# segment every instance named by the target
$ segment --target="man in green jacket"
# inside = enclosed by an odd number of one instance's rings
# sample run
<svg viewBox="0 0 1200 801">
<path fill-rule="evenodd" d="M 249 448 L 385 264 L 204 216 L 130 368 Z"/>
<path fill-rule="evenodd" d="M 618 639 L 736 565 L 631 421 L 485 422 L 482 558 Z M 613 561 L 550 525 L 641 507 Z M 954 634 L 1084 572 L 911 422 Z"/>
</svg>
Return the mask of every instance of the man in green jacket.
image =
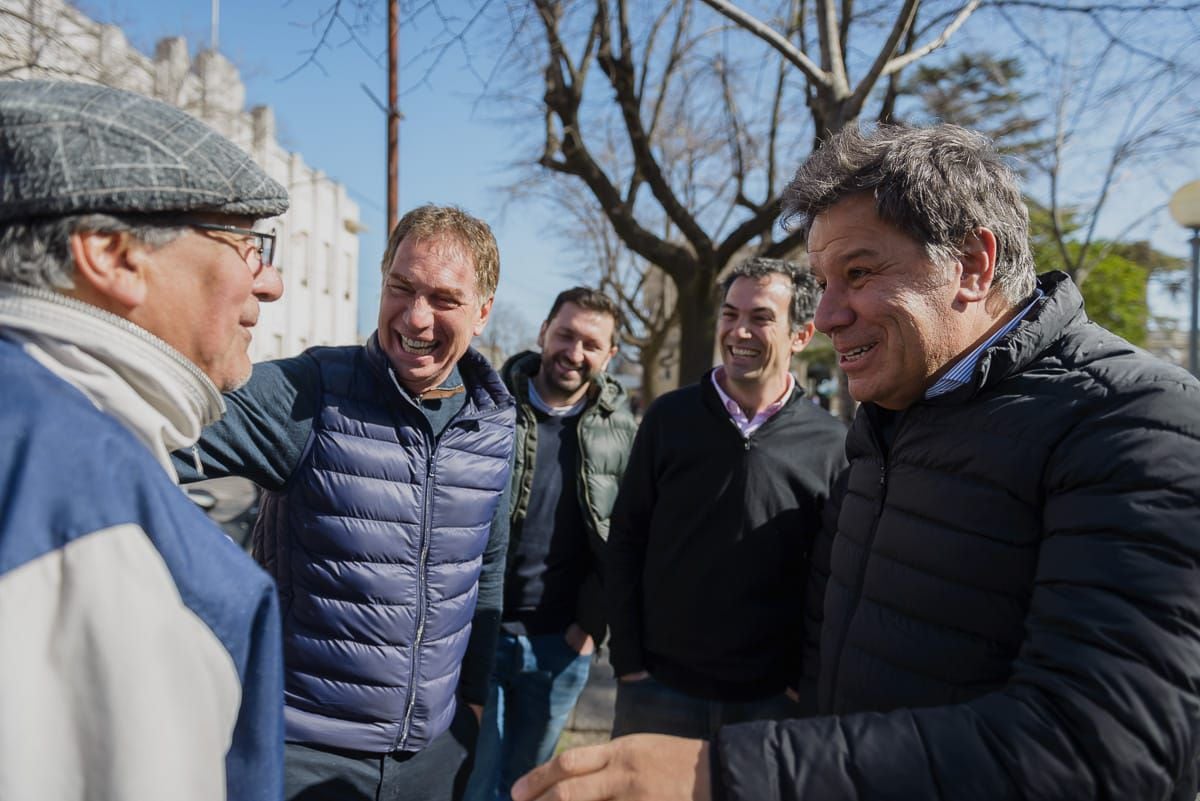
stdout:
<svg viewBox="0 0 1200 801">
<path fill-rule="evenodd" d="M 541 354 L 529 351 L 511 357 L 500 372 L 509 390 L 518 401 L 517 436 L 512 484 L 511 524 L 502 625 L 472 778 L 467 793 L 468 801 L 507 800 L 513 780 L 550 758 L 567 718 L 587 680 L 591 655 L 605 635 L 604 596 L 600 571 L 610 515 L 636 428 L 623 387 L 603 372 L 616 351 L 620 312 L 608 296 L 586 287 L 575 287 L 559 294 L 537 338 Z"/>
</svg>

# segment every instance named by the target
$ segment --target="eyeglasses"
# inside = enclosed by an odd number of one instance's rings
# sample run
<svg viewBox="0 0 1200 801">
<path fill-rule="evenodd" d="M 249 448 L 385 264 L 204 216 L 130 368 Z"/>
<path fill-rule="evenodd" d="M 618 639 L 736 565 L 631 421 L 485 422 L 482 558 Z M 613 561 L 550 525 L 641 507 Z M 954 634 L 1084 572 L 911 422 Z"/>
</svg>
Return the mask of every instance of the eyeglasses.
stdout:
<svg viewBox="0 0 1200 801">
<path fill-rule="evenodd" d="M 200 222 L 187 222 L 187 226 L 201 230 L 228 233 L 253 239 L 254 247 L 243 257 L 253 277 L 257 278 L 265 266 L 272 265 L 276 239 L 275 231 L 263 232 L 226 225 Z M 250 254 L 256 254 L 256 258 Z"/>
</svg>

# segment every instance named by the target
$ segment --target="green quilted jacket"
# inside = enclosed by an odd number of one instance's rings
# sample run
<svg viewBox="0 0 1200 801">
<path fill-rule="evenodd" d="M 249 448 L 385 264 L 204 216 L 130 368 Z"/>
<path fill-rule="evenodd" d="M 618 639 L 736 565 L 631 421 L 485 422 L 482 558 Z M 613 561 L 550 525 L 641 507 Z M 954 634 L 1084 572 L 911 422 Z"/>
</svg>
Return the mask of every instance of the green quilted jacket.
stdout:
<svg viewBox="0 0 1200 801">
<path fill-rule="evenodd" d="M 598 647 L 605 639 L 606 623 L 602 570 L 604 547 L 608 537 L 609 519 L 627 463 L 637 424 L 630 410 L 627 396 L 622 386 L 606 374 L 599 374 L 594 380 L 578 425 L 579 459 L 576 486 L 593 558 L 592 567 L 580 589 L 575 620 L 593 637 Z M 528 506 L 537 446 L 537 424 L 529 397 L 528 380 L 540 367 L 540 353 L 525 351 L 508 359 L 500 371 L 504 382 L 517 401 L 516 438 L 511 493 L 510 558 L 518 547 Z"/>
</svg>

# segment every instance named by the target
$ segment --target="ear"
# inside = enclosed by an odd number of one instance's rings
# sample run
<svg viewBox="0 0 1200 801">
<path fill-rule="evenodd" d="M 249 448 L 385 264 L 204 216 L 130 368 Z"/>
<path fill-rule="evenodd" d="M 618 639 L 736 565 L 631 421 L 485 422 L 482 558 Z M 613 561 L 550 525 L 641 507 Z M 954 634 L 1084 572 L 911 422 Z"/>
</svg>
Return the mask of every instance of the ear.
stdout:
<svg viewBox="0 0 1200 801">
<path fill-rule="evenodd" d="M 78 232 L 71 235 L 68 245 L 75 264 L 75 287 L 69 294 L 120 316 L 126 316 L 145 302 L 148 293 L 147 274 L 150 267 L 148 250 L 127 233 Z"/>
<path fill-rule="evenodd" d="M 602 373 L 607 367 L 618 350 L 618 345 L 612 345 L 599 369 Z"/>
<path fill-rule="evenodd" d="M 811 321 L 804 325 L 793 334 L 790 349 L 793 354 L 799 353 L 810 343 L 815 331 L 815 324 Z"/>
<path fill-rule="evenodd" d="M 494 300 L 494 295 L 486 300 L 481 306 L 479 311 L 479 315 L 473 327 L 473 335 L 478 336 L 482 333 L 487 323 Z"/>
<path fill-rule="evenodd" d="M 539 349 L 540 350 L 544 350 L 545 345 L 543 344 L 550 320 L 546 320 L 541 324 L 537 338 L 536 343 Z"/>
<path fill-rule="evenodd" d="M 992 286 L 996 257 L 996 237 L 990 230 L 981 226 L 964 241 L 959 259 L 962 269 L 956 300 L 962 303 L 980 302 L 986 300 Z"/>
</svg>

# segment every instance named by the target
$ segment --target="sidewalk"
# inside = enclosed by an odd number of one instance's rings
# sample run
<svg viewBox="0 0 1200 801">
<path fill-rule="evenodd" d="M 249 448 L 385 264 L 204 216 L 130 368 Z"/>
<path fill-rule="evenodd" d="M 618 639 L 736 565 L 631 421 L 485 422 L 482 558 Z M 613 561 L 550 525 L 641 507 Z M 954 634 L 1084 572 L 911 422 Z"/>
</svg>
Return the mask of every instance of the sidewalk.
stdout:
<svg viewBox="0 0 1200 801">
<path fill-rule="evenodd" d="M 559 743 L 559 751 L 567 748 L 604 742 L 610 738 L 616 694 L 616 682 L 606 649 L 593 660 L 589 681 L 569 719 Z"/>
</svg>

